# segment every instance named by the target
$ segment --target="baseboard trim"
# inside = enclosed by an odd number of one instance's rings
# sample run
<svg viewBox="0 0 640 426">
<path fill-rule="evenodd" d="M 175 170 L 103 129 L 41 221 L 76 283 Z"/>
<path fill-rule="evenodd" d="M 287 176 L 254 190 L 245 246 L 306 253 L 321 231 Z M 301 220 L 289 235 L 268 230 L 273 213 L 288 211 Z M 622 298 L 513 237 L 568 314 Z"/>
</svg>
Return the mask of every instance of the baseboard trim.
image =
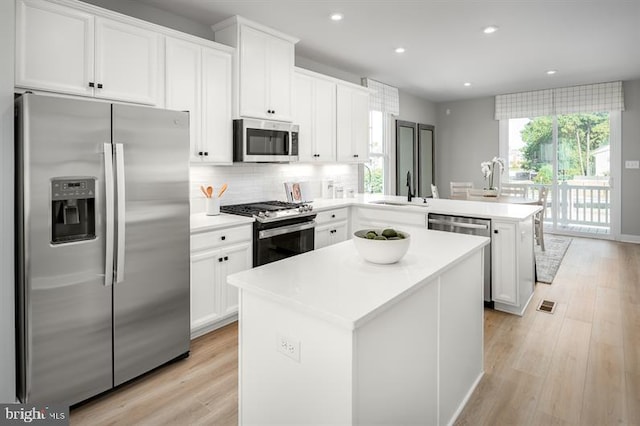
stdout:
<svg viewBox="0 0 640 426">
<path fill-rule="evenodd" d="M 625 234 L 621 234 L 618 240 L 622 242 L 633 243 L 640 244 L 640 236 L 636 235 Z"/>
</svg>

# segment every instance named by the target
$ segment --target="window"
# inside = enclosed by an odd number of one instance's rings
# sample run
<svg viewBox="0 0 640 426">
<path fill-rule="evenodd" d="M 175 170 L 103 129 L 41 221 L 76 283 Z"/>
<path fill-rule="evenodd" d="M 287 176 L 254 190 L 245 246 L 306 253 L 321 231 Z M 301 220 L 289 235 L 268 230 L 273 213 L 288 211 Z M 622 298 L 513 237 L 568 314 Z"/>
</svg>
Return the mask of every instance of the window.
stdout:
<svg viewBox="0 0 640 426">
<path fill-rule="evenodd" d="M 369 160 L 364 166 L 364 186 L 365 192 L 371 193 L 382 194 L 385 192 L 386 171 L 389 170 L 388 165 L 389 160 L 388 139 L 385 137 L 390 119 L 390 115 L 379 111 L 370 111 L 370 131 Z"/>
<path fill-rule="evenodd" d="M 393 132 L 392 126 L 393 122 L 392 116 L 399 114 L 399 100 L 398 89 L 370 79 L 362 78 L 362 84 L 374 90 L 370 97 L 370 124 L 369 161 L 364 165 L 362 178 L 365 192 L 381 194 L 389 192 L 390 149 Z"/>
</svg>

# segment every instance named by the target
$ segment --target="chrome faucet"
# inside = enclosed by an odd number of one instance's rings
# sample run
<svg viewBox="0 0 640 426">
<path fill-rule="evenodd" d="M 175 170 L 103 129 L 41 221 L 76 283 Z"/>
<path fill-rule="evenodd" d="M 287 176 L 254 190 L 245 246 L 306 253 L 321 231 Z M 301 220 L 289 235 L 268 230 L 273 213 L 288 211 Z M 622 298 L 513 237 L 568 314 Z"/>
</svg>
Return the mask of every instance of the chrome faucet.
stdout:
<svg viewBox="0 0 640 426">
<path fill-rule="evenodd" d="M 411 184 L 411 174 L 409 170 L 407 173 L 407 184 L 406 184 L 408 188 L 407 201 L 410 202 L 412 201 L 412 197 L 415 195 L 412 193 Z"/>
</svg>

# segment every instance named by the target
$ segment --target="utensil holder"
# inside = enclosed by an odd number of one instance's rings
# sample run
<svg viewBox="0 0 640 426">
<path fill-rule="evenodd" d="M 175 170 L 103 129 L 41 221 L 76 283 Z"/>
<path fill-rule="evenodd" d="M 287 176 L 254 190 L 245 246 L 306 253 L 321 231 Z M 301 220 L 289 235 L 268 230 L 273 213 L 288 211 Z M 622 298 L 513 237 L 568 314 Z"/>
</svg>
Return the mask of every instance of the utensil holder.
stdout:
<svg viewBox="0 0 640 426">
<path fill-rule="evenodd" d="M 206 198 L 205 201 L 205 209 L 206 215 L 212 216 L 219 215 L 220 213 L 220 199 L 216 197 L 211 197 L 213 198 Z"/>
</svg>

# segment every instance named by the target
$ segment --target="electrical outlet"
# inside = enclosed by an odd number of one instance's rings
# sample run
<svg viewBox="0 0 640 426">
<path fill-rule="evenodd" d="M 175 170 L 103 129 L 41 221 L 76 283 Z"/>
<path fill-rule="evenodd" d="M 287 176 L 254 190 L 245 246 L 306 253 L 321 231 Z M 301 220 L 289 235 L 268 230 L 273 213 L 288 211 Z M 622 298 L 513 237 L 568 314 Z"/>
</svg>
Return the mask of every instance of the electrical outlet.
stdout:
<svg viewBox="0 0 640 426">
<path fill-rule="evenodd" d="M 277 337 L 276 344 L 278 352 L 283 354 L 297 362 L 300 362 L 300 352 L 301 342 L 278 333 Z"/>
<path fill-rule="evenodd" d="M 636 160 L 629 160 L 625 161 L 625 168 L 628 169 L 636 169 L 640 168 L 640 161 Z"/>
</svg>

